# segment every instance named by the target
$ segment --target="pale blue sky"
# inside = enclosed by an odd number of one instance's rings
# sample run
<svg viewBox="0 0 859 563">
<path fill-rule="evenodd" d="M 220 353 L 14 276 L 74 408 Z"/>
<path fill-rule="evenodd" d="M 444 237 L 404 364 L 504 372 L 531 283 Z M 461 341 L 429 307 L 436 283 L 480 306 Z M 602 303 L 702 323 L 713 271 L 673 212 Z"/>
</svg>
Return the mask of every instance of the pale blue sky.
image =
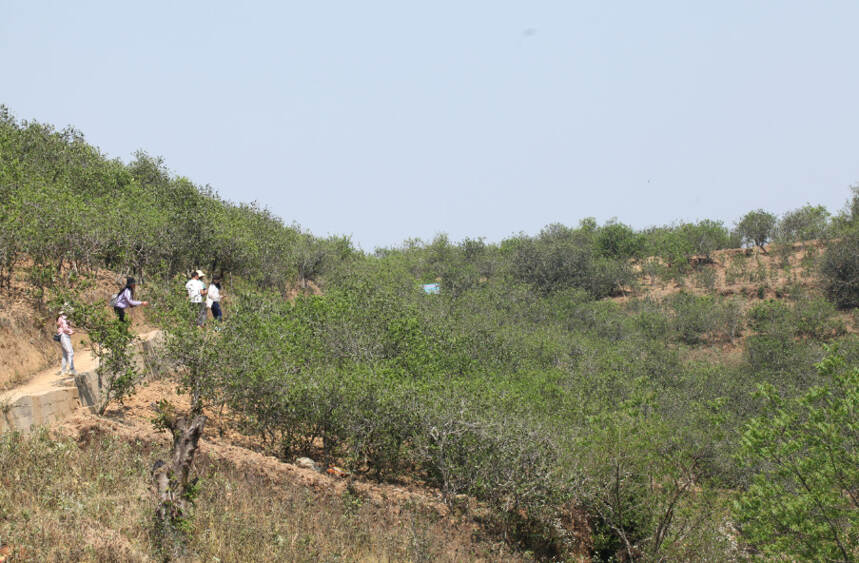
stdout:
<svg viewBox="0 0 859 563">
<path fill-rule="evenodd" d="M 532 234 L 551 221 L 574 225 L 585 216 L 616 218 L 639 228 L 681 219 L 717 218 L 732 222 L 749 209 L 761 207 L 780 213 L 810 202 L 840 210 L 859 174 L 859 32 L 859 1 L 588 2 L 557 1 L 315 2 L 55 2 L 0 0 L 0 98 L 18 117 L 77 127 L 107 154 L 127 161 L 137 148 L 163 157 L 172 171 L 216 188 L 226 199 L 261 202 L 289 222 L 295 221 L 319 235 L 346 234 L 366 250 L 447 231 L 454 240 L 483 235 L 494 242 L 521 230 Z"/>
</svg>

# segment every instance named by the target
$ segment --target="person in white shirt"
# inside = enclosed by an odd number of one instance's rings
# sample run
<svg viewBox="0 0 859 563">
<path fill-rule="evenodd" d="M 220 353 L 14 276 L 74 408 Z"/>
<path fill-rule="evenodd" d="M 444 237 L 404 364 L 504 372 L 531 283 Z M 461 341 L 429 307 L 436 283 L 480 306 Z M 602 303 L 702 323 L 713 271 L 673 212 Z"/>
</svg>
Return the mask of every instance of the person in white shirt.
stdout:
<svg viewBox="0 0 859 563">
<path fill-rule="evenodd" d="M 220 294 L 221 285 L 219 277 L 214 277 L 211 284 L 209 286 L 207 292 L 207 305 L 211 310 L 213 319 L 217 321 L 221 321 L 223 317 L 220 303 L 221 301 L 221 292 Z"/>
<path fill-rule="evenodd" d="M 207 293 L 206 287 L 201 279 L 206 275 L 200 270 L 196 270 L 185 285 L 193 314 L 196 316 L 196 325 L 200 327 L 204 326 L 207 316 L 207 311 L 205 302 L 203 298 Z"/>
</svg>

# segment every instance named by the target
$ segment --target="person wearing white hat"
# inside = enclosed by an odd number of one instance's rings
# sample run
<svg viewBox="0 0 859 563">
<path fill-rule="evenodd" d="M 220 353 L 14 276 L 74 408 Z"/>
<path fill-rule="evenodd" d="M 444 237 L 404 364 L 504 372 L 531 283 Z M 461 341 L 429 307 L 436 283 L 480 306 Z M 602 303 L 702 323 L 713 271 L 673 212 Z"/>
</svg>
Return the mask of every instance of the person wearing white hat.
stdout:
<svg viewBox="0 0 859 563">
<path fill-rule="evenodd" d="M 196 325 L 200 327 L 204 326 L 207 316 L 207 310 L 204 298 L 207 292 L 204 282 L 200 279 L 206 276 L 200 269 L 193 272 L 191 277 L 185 285 L 192 311 L 195 316 Z"/>
</svg>

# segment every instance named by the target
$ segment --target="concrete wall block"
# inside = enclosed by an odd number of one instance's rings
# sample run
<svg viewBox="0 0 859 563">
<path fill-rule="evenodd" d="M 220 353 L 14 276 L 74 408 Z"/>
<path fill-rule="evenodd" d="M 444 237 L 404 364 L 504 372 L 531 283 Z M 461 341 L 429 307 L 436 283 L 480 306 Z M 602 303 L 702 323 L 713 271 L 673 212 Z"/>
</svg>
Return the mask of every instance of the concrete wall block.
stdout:
<svg viewBox="0 0 859 563">
<path fill-rule="evenodd" d="M 100 391 L 98 383 L 98 375 L 94 370 L 89 372 L 79 373 L 75 378 L 75 383 L 81 405 L 88 407 L 92 407 L 97 405 L 100 395 Z"/>
<path fill-rule="evenodd" d="M 0 432 L 15 430 L 23 432 L 30 432 L 32 428 L 60 421 L 68 417 L 80 407 L 80 401 L 78 397 L 78 391 L 76 387 L 63 387 L 36 394 L 24 396 L 19 398 L 11 404 L 2 409 L 0 420 Z"/>
<path fill-rule="evenodd" d="M 29 433 L 32 428 L 64 420 L 81 408 L 86 408 L 91 412 L 95 412 L 101 393 L 98 375 L 95 370 L 80 373 L 74 377 L 74 382 L 63 380 L 67 385 L 39 393 L 20 397 L 10 404 L 0 404 L 0 433 L 15 430 Z M 153 338 L 135 343 L 133 351 L 136 365 L 140 371 L 144 380 L 156 378 L 170 370 L 170 366 L 165 363 L 161 351 L 164 338 L 159 334 Z"/>
</svg>

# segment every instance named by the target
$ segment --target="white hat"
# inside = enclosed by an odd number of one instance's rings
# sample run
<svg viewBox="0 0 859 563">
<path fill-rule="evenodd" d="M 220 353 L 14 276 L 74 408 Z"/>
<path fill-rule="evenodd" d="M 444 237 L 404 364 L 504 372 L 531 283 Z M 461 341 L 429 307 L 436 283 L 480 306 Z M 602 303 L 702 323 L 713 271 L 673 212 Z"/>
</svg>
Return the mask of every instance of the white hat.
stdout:
<svg viewBox="0 0 859 563">
<path fill-rule="evenodd" d="M 198 277 L 205 277 L 205 276 L 204 272 L 198 269 L 198 270 L 195 272 Z"/>
</svg>

